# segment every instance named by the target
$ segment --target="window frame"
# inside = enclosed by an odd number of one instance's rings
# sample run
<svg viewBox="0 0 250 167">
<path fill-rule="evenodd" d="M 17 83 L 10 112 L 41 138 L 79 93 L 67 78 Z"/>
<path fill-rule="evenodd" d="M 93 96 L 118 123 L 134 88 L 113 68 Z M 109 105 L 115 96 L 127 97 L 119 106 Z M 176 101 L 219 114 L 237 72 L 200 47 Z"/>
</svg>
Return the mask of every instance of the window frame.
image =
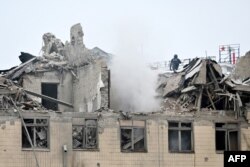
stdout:
<svg viewBox="0 0 250 167">
<path fill-rule="evenodd" d="M 215 128 L 215 149 L 216 153 L 224 153 L 224 151 L 240 151 L 240 125 L 237 121 L 237 123 L 233 122 L 215 122 L 214 126 Z M 221 131 L 225 132 L 225 140 L 224 138 L 225 144 L 225 149 L 223 150 L 217 150 L 216 145 L 217 145 L 216 134 L 217 131 Z M 237 132 L 237 150 L 230 150 L 230 145 L 227 143 L 230 143 L 230 138 L 229 133 L 231 133 L 232 132 Z M 216 127 L 216 124 L 224 124 L 225 127 Z M 230 125 L 234 125 L 236 127 L 230 127 Z"/>
<path fill-rule="evenodd" d="M 99 151 L 99 137 L 98 128 L 99 130 L 98 125 L 98 119 L 96 118 L 82 118 L 84 119 L 84 123 L 72 123 L 72 134 L 71 132 L 72 138 L 72 150 L 75 151 Z M 95 125 L 96 131 L 96 139 L 97 143 L 95 148 L 87 147 L 83 147 L 86 146 L 86 139 L 87 135 L 85 134 L 86 132 L 86 127 L 87 129 L 86 122 L 88 120 L 95 120 L 96 122 L 96 127 Z M 83 144 L 82 143 L 82 148 L 74 148 L 73 143 L 73 129 L 75 126 L 79 127 L 83 127 L 84 134 L 83 134 L 82 138 Z"/>
<path fill-rule="evenodd" d="M 145 123 L 144 124 L 143 126 L 136 126 L 135 124 L 135 127 L 133 121 L 140 121 L 142 120 L 129 120 L 133 123 L 130 125 L 121 125 L 121 123 L 119 128 L 120 136 L 120 151 L 123 153 L 147 153 L 147 142 L 146 125 L 146 121 L 142 121 Z M 143 129 L 144 142 L 144 146 L 143 150 L 134 150 L 134 144 L 135 146 L 134 139 L 134 129 Z M 131 149 L 123 149 L 122 146 L 122 129 L 131 129 Z"/>
<path fill-rule="evenodd" d="M 25 124 L 26 128 L 30 127 L 34 127 L 35 130 L 33 130 L 33 138 L 31 138 L 32 143 L 33 145 L 33 149 L 32 146 L 26 148 L 24 147 L 23 146 L 23 133 L 25 133 L 24 135 L 25 135 L 27 139 L 28 140 L 29 140 L 25 130 L 23 129 L 24 127 L 23 123 L 21 121 L 21 147 L 22 151 L 29 151 L 35 149 L 33 150 L 40 151 L 50 151 L 50 118 L 48 117 L 23 117 L 25 118 L 21 118 Z M 47 131 L 46 135 L 47 139 L 47 147 L 45 148 L 37 147 L 36 144 L 36 136 L 37 136 L 35 127 L 47 127 Z M 40 120 L 38 119 L 43 119 L 47 120 L 47 123 L 45 124 L 38 124 L 37 125 L 36 120 Z M 25 119 L 26 120 L 28 119 L 33 120 L 33 123 L 25 123 Z"/>
<path fill-rule="evenodd" d="M 168 121 L 168 149 L 169 153 L 194 153 L 194 141 L 193 122 L 191 121 Z M 182 141 L 181 137 L 182 131 L 191 131 L 191 150 L 182 150 Z M 171 131 L 177 131 L 178 133 L 178 150 L 171 150 L 170 147 L 170 134 L 169 132 Z M 178 125 L 178 127 L 170 127 L 170 123 L 177 123 Z M 185 123 L 191 124 L 190 127 L 182 127 L 182 124 Z"/>
</svg>

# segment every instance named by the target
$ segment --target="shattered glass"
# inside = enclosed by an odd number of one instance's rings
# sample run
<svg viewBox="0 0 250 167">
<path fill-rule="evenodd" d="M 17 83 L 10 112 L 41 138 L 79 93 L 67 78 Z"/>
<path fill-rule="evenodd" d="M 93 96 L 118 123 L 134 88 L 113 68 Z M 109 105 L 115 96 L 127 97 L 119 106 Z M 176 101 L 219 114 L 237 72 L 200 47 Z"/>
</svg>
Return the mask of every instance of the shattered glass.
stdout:
<svg viewBox="0 0 250 167">
<path fill-rule="evenodd" d="M 82 126 L 73 126 L 72 134 L 73 138 L 73 149 L 78 149 L 83 147 L 83 139 L 84 127 Z"/>
<path fill-rule="evenodd" d="M 85 125 L 74 125 L 72 129 L 72 139 L 73 149 L 92 149 L 97 148 L 98 143 L 97 138 L 97 120 L 86 120 L 85 123 Z"/>
<path fill-rule="evenodd" d="M 86 127 L 86 148 L 96 148 L 97 144 L 97 131 L 96 127 Z"/>
<path fill-rule="evenodd" d="M 46 119 L 33 119 L 27 118 L 29 119 L 24 119 L 24 122 L 26 126 L 32 143 L 35 148 L 48 148 L 48 120 Z M 31 148 L 31 145 L 24 127 L 22 127 L 22 147 L 25 148 Z"/>
<path fill-rule="evenodd" d="M 48 146 L 47 138 L 47 134 L 48 128 L 46 127 L 34 127 L 36 132 L 36 147 L 41 148 L 47 148 Z"/>
<path fill-rule="evenodd" d="M 144 128 L 134 128 L 133 130 L 134 136 L 133 134 L 134 140 L 134 150 L 138 151 L 142 151 L 145 150 L 144 143 Z"/>
<path fill-rule="evenodd" d="M 144 128 L 121 128 L 121 149 L 124 151 L 145 151 L 145 143 L 144 136 L 145 138 Z"/>
<path fill-rule="evenodd" d="M 36 119 L 36 123 L 39 124 L 46 125 L 47 123 L 47 119 Z"/>
<path fill-rule="evenodd" d="M 132 142 L 131 144 L 132 140 L 132 129 L 121 129 L 121 146 L 122 150 L 130 150 L 132 147 Z"/>
</svg>

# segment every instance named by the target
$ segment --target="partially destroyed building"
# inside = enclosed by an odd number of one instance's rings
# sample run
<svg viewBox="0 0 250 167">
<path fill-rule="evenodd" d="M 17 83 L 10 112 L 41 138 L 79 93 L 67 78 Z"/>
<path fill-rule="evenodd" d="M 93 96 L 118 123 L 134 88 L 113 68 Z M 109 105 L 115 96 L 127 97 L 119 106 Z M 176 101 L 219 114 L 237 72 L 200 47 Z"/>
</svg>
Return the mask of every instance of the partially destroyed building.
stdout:
<svg viewBox="0 0 250 167">
<path fill-rule="evenodd" d="M 204 59 L 194 59 L 179 72 L 175 74 L 164 73 L 159 75 L 158 98 L 162 100 L 161 110 L 153 112 L 139 112 L 113 111 L 110 107 L 110 73 L 107 66 L 108 54 L 97 48 L 91 49 L 86 48 L 83 42 L 83 32 L 80 23 L 71 27 L 70 42 L 63 43 L 49 32 L 43 35 L 44 44 L 42 57 L 37 57 L 23 52 L 19 57 L 23 64 L 8 70 L 2 70 L 0 80 L 0 167 L 7 167 L 95 167 L 115 167 L 119 166 L 130 167 L 162 167 L 166 166 L 177 167 L 184 167 L 223 166 L 223 150 L 250 150 L 250 89 L 248 75 L 241 82 L 223 74 L 221 68 L 215 61 Z"/>
</svg>

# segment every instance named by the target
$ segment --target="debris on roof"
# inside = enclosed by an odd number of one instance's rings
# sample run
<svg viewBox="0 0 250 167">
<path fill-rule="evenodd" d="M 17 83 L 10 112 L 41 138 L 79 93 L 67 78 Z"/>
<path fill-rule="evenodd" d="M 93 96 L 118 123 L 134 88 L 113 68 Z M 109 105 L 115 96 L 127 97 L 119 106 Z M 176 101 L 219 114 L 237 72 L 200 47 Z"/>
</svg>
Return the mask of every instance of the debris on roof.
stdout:
<svg viewBox="0 0 250 167">
<path fill-rule="evenodd" d="M 13 108 L 12 100 L 13 101 L 14 101 L 16 106 L 22 108 L 20 109 L 29 110 L 33 110 L 44 109 L 39 103 L 35 101 L 28 97 L 26 92 L 19 86 L 12 81 L 3 77 L 0 77 L 0 108 L 1 110 Z"/>
<path fill-rule="evenodd" d="M 1 70 L 1 80 L 2 82 L 0 92 L 1 100 L 1 104 L 5 106 L 4 108 L 8 107 L 6 101 L 7 97 L 6 94 L 13 96 L 13 101 L 21 104 L 16 106 L 23 108 L 31 109 L 39 106 L 41 102 L 41 98 L 67 107 L 73 109 L 77 104 L 71 104 L 73 100 L 65 100 L 65 98 L 57 99 L 41 94 L 37 87 L 27 87 L 27 80 L 29 80 L 29 76 L 35 76 L 34 80 L 41 83 L 40 76 L 50 73 L 52 75 L 60 75 L 59 81 L 62 87 L 63 86 L 62 79 L 69 74 L 73 76 L 68 78 L 70 78 L 67 84 L 84 89 L 80 91 L 76 89 L 66 95 L 70 98 L 72 94 L 79 94 L 77 103 L 84 100 L 83 108 L 85 108 L 85 100 L 88 105 L 88 112 L 100 107 L 103 103 L 105 107 L 109 105 L 109 94 L 108 96 L 109 88 L 109 79 L 110 75 L 107 63 L 112 55 L 96 47 L 92 49 L 86 48 L 83 42 L 83 31 L 80 24 L 76 24 L 71 27 L 70 34 L 70 44 L 67 40 L 65 44 L 52 33 L 45 33 L 42 38 L 43 38 L 42 56 L 36 56 L 22 51 L 19 58 L 22 63 L 18 66 L 5 70 Z M 21 100 L 16 102 L 15 97 L 16 93 L 19 93 Z M 11 83 L 11 87 L 5 84 L 6 82 Z M 86 78 L 88 81 L 89 85 L 86 85 Z M 28 98 L 27 94 L 31 95 Z M 16 86 L 14 90 L 13 85 Z M 34 100 L 40 100 L 37 102 Z M 37 103 L 37 105 L 32 104 Z M 49 82 L 50 80 L 45 81 Z M 22 97 L 20 94 L 21 91 Z"/>
<path fill-rule="evenodd" d="M 250 87 L 248 79 L 243 83 L 239 83 L 228 76 L 224 76 L 221 69 L 219 64 L 214 61 L 209 59 L 205 59 L 195 58 L 188 65 L 184 66 L 184 68 L 180 73 L 175 73 L 170 76 L 162 74 L 160 76 L 161 80 L 159 84 L 158 89 L 165 100 L 163 105 L 165 109 L 175 109 L 177 108 L 183 111 L 201 111 L 202 109 L 219 110 L 231 110 L 235 111 L 235 116 L 237 117 L 241 115 L 242 117 L 244 109 L 248 106 L 246 104 L 250 102 Z"/>
</svg>

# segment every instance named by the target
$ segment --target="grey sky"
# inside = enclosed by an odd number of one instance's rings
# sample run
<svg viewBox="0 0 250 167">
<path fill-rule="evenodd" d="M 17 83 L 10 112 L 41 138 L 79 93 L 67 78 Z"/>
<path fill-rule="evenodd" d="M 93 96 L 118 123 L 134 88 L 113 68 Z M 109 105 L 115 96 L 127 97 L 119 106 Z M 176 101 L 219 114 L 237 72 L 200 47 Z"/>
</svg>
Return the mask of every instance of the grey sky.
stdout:
<svg viewBox="0 0 250 167">
<path fill-rule="evenodd" d="M 72 25 L 80 22 L 83 27 L 85 45 L 89 48 L 97 46 L 108 52 L 115 53 L 120 32 L 124 35 L 133 35 L 135 40 L 141 39 L 136 43 L 143 51 L 143 55 L 148 62 L 159 61 L 170 59 L 175 52 L 182 58 L 201 56 L 205 56 L 205 49 L 209 55 L 218 55 L 218 45 L 236 43 L 241 45 L 241 53 L 243 54 L 250 49 L 249 45 L 250 33 L 250 16 L 249 12 L 250 0 L 122 0 L 70 0 L 7 0 L 1 2 L 0 9 L 0 18 L 1 22 L 0 33 L 1 38 L 0 69 L 8 68 L 20 63 L 18 57 L 21 51 L 28 52 L 37 56 L 42 46 L 42 35 L 47 32 L 51 32 L 64 42 L 69 39 L 69 32 Z"/>
</svg>

